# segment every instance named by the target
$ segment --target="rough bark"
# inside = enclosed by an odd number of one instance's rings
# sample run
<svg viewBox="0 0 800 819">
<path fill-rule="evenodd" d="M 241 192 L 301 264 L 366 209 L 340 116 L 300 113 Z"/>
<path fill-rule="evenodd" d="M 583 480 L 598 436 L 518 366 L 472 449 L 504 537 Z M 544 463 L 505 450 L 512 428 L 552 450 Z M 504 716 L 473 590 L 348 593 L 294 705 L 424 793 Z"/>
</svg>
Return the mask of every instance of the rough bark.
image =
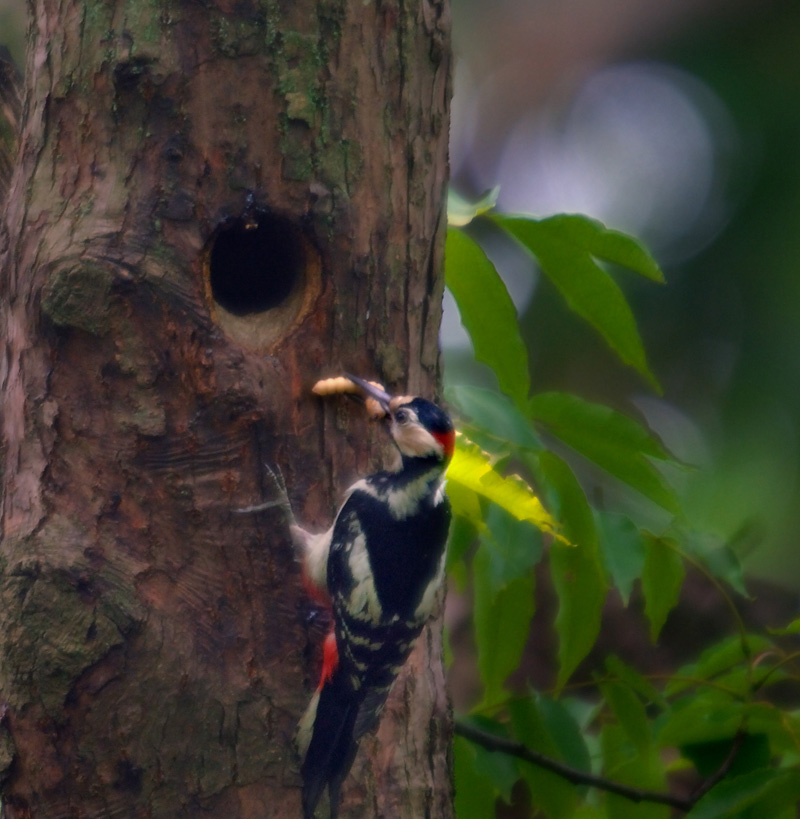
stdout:
<svg viewBox="0 0 800 819">
<path fill-rule="evenodd" d="M 13 172 L 16 155 L 20 107 L 20 80 L 18 72 L 6 48 L 0 45 L 0 213 L 5 200 L 7 191 Z"/>
<path fill-rule="evenodd" d="M 284 474 L 300 520 L 321 528 L 329 523 L 346 482 L 384 459 L 386 438 L 346 402 L 314 399 L 308 388 L 319 377 L 349 370 L 430 395 L 437 380 L 449 94 L 449 12 L 446 0 L 316 0 L 193 3 L 164 0 L 34 0 L 20 151 L 0 232 L 0 300 L 3 474 L 0 567 L 0 773 L 5 817 L 293 817 L 299 815 L 299 776 L 290 741 L 317 674 L 320 627 L 299 584 L 299 574 L 280 515 L 241 516 L 234 513 L 269 493 L 262 464 L 277 464 Z M 449 726 L 438 625 L 427 630 L 392 696 L 377 737 L 365 740 L 344 797 L 343 816 L 450 817 Z"/>
</svg>

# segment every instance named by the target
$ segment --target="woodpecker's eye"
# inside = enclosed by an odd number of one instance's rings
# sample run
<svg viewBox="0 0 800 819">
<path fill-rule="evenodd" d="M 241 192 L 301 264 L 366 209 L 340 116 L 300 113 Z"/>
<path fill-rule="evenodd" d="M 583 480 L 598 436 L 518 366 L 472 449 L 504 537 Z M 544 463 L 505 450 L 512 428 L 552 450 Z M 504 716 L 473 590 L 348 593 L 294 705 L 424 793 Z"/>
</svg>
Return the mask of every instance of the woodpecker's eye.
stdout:
<svg viewBox="0 0 800 819">
<path fill-rule="evenodd" d="M 394 416 L 394 420 L 399 424 L 406 424 L 409 420 L 410 417 L 409 414 L 406 410 L 401 409 L 396 412 Z"/>
</svg>

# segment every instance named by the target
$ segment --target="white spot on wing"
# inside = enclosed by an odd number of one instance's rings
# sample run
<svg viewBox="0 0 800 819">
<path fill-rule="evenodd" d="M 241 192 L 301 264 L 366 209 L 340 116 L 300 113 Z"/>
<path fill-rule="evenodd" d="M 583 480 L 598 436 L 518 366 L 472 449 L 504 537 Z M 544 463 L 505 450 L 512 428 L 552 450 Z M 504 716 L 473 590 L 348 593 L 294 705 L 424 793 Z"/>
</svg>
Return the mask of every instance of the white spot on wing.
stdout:
<svg viewBox="0 0 800 819">
<path fill-rule="evenodd" d="M 366 546 L 366 538 L 362 533 L 354 538 L 347 558 L 350 571 L 354 584 L 346 606 L 349 613 L 357 619 L 377 622 L 381 619 L 382 611 L 374 584 L 373 575 Z"/>
<path fill-rule="evenodd" d="M 316 690 L 304 714 L 299 723 L 295 739 L 296 746 L 301 757 L 305 757 L 311 740 L 320 694 L 319 690 Z"/>
<path fill-rule="evenodd" d="M 327 569 L 330 547 L 335 523 L 327 531 L 317 534 L 312 534 L 295 525 L 290 527 L 293 540 L 296 545 L 302 552 L 305 569 L 305 574 L 308 580 L 322 590 L 327 590 Z M 363 479 L 354 484 L 347 490 L 343 501 L 334 520 L 338 519 L 340 513 L 349 496 L 357 489 L 364 489 L 367 485 Z"/>
<path fill-rule="evenodd" d="M 333 530 L 333 526 L 324 533 L 308 536 L 304 544 L 305 550 L 305 569 L 308 580 L 321 589 L 327 589 L 327 569 L 328 559 Z"/>
<path fill-rule="evenodd" d="M 444 501 L 444 482 L 441 477 L 441 470 L 438 465 L 414 480 L 394 489 L 382 490 L 364 480 L 359 482 L 355 487 L 366 494 L 387 505 L 392 516 L 396 520 L 402 520 L 414 515 L 418 512 L 421 501 L 430 495 L 433 489 L 432 505 L 437 506 Z M 438 485 L 434 484 L 438 480 Z"/>
<path fill-rule="evenodd" d="M 414 613 L 418 620 L 425 621 L 431 616 L 435 602 L 437 594 L 442 584 L 444 576 L 446 557 L 446 550 L 444 550 L 440 559 L 436 574 L 427 585 L 420 602 Z"/>
</svg>

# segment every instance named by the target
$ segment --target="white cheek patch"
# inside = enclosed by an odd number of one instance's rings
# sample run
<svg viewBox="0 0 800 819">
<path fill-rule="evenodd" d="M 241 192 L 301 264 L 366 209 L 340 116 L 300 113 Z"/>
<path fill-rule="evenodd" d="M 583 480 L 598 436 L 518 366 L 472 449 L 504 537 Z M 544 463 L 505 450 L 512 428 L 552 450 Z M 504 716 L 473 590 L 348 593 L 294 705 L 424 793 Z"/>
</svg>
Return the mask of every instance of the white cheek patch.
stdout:
<svg viewBox="0 0 800 819">
<path fill-rule="evenodd" d="M 443 456 L 443 449 L 440 443 L 422 426 L 415 424 L 404 426 L 394 423 L 393 428 L 393 435 L 402 454 L 411 457 L 423 457 L 434 454 Z"/>
</svg>

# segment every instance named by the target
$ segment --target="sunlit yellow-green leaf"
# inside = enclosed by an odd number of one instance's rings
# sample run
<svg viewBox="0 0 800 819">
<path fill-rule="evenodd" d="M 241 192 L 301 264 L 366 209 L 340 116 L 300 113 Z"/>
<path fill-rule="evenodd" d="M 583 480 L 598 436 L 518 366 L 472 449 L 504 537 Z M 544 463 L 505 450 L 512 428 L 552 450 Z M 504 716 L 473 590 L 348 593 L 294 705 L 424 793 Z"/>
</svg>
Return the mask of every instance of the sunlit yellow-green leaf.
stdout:
<svg viewBox="0 0 800 819">
<path fill-rule="evenodd" d="M 505 477 L 495 470 L 487 454 L 460 434 L 457 438 L 455 453 L 447 471 L 448 485 L 457 484 L 467 488 L 495 503 L 519 520 L 528 520 L 544 532 L 556 532 L 557 523 L 544 508 L 539 499 L 528 484 L 517 476 Z"/>
</svg>

